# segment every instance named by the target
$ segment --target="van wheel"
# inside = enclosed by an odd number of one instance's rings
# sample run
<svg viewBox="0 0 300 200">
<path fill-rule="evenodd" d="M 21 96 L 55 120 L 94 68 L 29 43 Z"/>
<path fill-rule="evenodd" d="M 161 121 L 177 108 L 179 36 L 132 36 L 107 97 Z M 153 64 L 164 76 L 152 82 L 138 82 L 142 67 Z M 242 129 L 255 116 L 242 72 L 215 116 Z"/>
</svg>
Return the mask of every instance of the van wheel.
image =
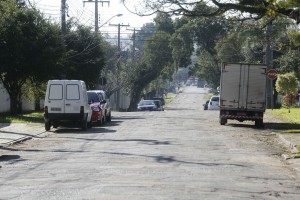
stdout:
<svg viewBox="0 0 300 200">
<path fill-rule="evenodd" d="M 225 118 L 220 118 L 220 125 L 225 125 L 227 123 L 227 119 Z"/>
<path fill-rule="evenodd" d="M 88 123 L 86 119 L 82 121 L 82 130 L 86 130 L 88 127 Z"/>
<path fill-rule="evenodd" d="M 48 131 L 50 130 L 51 126 L 51 125 L 50 121 L 46 122 L 45 123 L 45 130 Z"/>
</svg>

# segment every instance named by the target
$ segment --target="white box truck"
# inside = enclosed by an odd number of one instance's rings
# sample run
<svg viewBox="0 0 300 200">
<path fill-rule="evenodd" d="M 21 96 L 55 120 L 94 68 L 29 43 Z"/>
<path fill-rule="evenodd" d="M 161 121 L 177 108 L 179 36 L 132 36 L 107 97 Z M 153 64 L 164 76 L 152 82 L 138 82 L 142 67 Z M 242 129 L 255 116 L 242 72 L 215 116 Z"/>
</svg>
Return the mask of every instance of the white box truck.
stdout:
<svg viewBox="0 0 300 200">
<path fill-rule="evenodd" d="M 228 119 L 237 120 L 241 122 L 247 120 L 255 121 L 255 127 L 263 127 L 263 117 L 266 107 L 266 84 L 267 78 L 266 74 L 267 68 L 265 65 L 254 64 L 236 63 L 223 63 L 221 67 L 220 92 L 220 124 L 225 125 Z"/>
<path fill-rule="evenodd" d="M 45 127 L 46 131 L 49 131 L 52 125 L 55 128 L 61 125 L 70 124 L 82 127 L 82 129 L 86 129 L 91 126 L 91 121 L 92 111 L 88 101 L 87 91 L 85 82 L 80 80 L 49 80 L 47 86 L 45 98 L 44 109 L 44 115 Z"/>
</svg>

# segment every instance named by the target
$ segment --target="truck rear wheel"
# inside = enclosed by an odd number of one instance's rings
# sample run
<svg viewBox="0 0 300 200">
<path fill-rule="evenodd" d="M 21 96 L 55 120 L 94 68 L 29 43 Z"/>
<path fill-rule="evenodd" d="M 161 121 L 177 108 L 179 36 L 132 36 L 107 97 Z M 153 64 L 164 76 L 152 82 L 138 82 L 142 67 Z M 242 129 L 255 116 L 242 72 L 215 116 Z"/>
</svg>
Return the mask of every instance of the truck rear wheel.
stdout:
<svg viewBox="0 0 300 200">
<path fill-rule="evenodd" d="M 256 119 L 255 122 L 255 126 L 259 128 L 263 128 L 264 126 L 263 119 Z"/>
<path fill-rule="evenodd" d="M 225 125 L 227 123 L 227 119 L 225 118 L 220 118 L 220 123 L 221 125 Z"/>
</svg>

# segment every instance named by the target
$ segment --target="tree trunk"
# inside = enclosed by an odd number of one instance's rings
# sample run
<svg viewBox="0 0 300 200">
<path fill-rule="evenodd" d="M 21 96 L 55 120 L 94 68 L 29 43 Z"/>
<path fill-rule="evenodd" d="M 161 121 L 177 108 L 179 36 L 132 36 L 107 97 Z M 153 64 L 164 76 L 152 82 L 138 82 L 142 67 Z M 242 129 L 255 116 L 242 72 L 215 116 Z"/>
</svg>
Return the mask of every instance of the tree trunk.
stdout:
<svg viewBox="0 0 300 200">
<path fill-rule="evenodd" d="M 20 89 L 16 89 L 14 90 L 9 93 L 10 97 L 10 112 L 13 116 L 14 115 L 22 113 L 22 102 L 21 95 L 22 97 L 21 91 Z"/>
<path fill-rule="evenodd" d="M 128 110 L 129 112 L 136 111 L 137 109 L 137 105 L 140 99 L 141 93 L 143 89 L 143 87 L 135 87 L 132 89 L 130 103 Z"/>
</svg>

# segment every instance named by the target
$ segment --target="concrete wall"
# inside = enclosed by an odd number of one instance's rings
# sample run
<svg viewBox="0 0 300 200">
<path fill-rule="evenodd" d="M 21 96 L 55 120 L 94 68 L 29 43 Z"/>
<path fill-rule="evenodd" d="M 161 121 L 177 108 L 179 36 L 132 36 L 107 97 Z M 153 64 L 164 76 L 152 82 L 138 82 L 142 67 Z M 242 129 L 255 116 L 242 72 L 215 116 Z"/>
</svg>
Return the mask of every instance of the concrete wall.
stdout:
<svg viewBox="0 0 300 200">
<path fill-rule="evenodd" d="M 6 90 L 3 86 L 1 82 L 0 84 L 0 113 L 4 112 L 8 112 L 10 109 L 10 99 L 8 94 Z M 22 103 L 23 110 L 26 111 L 30 111 L 35 109 L 34 102 L 24 101 Z"/>
</svg>

